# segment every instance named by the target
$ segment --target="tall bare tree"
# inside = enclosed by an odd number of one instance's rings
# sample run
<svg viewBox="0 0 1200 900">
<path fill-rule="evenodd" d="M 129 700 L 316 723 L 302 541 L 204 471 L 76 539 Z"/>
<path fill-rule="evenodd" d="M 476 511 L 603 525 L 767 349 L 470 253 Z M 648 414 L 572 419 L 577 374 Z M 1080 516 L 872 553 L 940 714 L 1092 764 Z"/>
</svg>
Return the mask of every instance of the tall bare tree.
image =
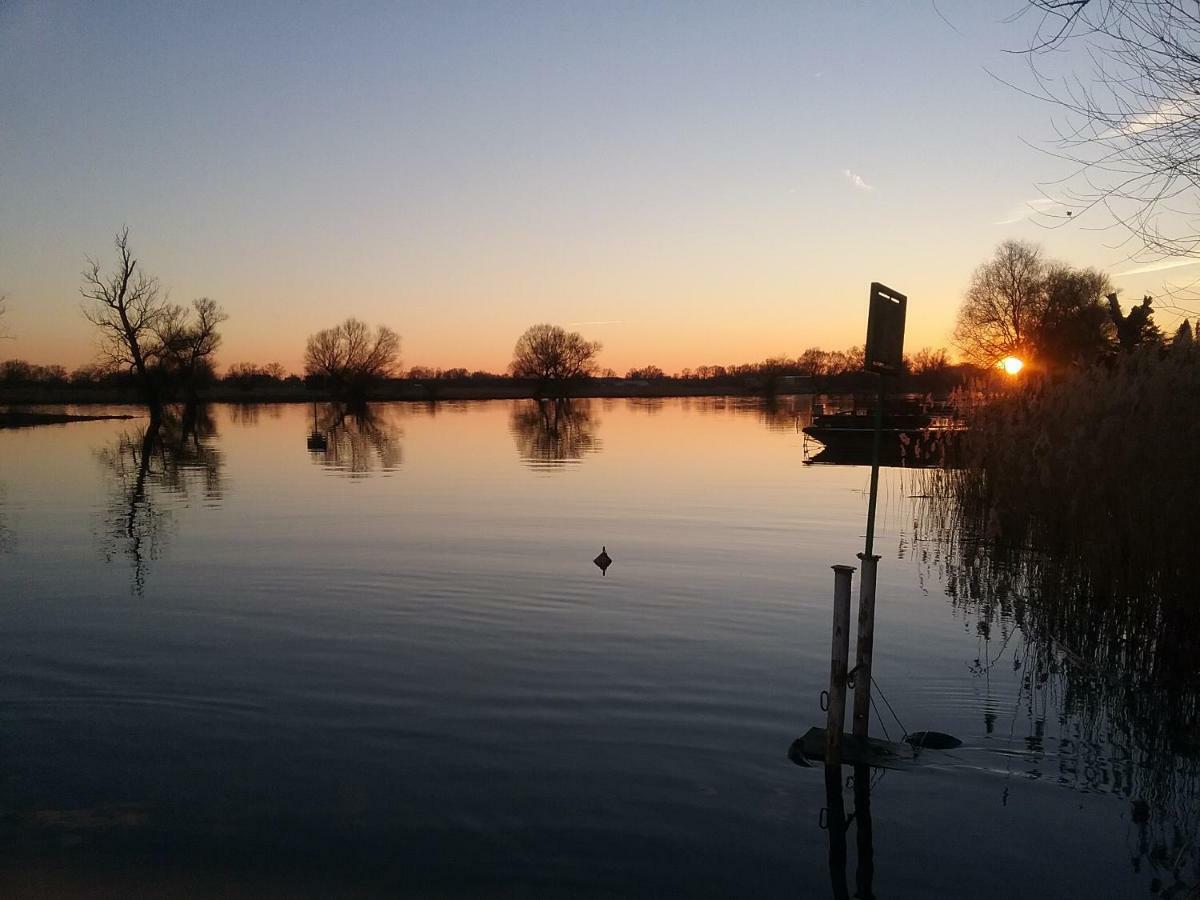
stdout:
<svg viewBox="0 0 1200 900">
<path fill-rule="evenodd" d="M 1196 227 L 1200 202 L 1200 7 L 1193 0 L 1029 0 L 1028 9 L 1040 17 L 1027 51 L 1037 80 L 1033 91 L 1065 112 L 1067 119 L 1058 126 L 1059 153 L 1079 166 L 1078 177 L 1064 185 L 1059 197 L 1076 219 L 1093 210 L 1106 212 L 1152 256 L 1200 256 L 1200 234 Z M 1091 71 L 1064 73 L 1059 66 L 1064 56 L 1057 51 L 1080 44 Z"/>
<path fill-rule="evenodd" d="M 157 332 L 169 307 L 157 279 L 141 269 L 130 247 L 127 225 L 116 235 L 117 265 L 110 273 L 104 274 L 99 261 L 89 256 L 82 277 L 83 315 L 100 330 L 100 353 L 104 364 L 113 370 L 131 372 L 135 375 L 143 398 L 154 414 L 161 408 L 162 390 L 153 368 L 162 348 Z"/>
<path fill-rule="evenodd" d="M 601 348 L 601 343 L 588 341 L 576 332 L 569 332 L 558 326 L 547 324 L 541 324 L 530 327 L 515 344 L 513 362 L 509 365 L 513 375 L 519 377 L 536 378 L 544 385 L 548 382 L 560 382 L 591 375 L 596 369 L 596 357 Z"/>
<path fill-rule="evenodd" d="M 305 370 L 308 375 L 326 379 L 335 393 L 352 400 L 364 401 L 368 388 L 378 380 L 392 376 L 399 365 L 400 337 L 391 329 L 382 325 L 374 330 L 360 320 L 349 318 L 333 328 L 323 330 L 309 337 L 305 357 Z"/>
<path fill-rule="evenodd" d="M 101 366 L 110 371 L 132 373 L 154 419 L 174 388 L 184 389 L 188 402 L 195 402 L 200 375 L 211 370 L 212 358 L 221 340 L 216 328 L 228 318 L 219 305 L 208 297 L 194 301 L 190 310 L 169 303 L 157 279 L 141 268 L 129 245 L 128 226 L 116 234 L 117 265 L 105 275 L 98 260 L 88 256 L 88 266 L 82 274 L 83 315 L 100 331 Z"/>
</svg>

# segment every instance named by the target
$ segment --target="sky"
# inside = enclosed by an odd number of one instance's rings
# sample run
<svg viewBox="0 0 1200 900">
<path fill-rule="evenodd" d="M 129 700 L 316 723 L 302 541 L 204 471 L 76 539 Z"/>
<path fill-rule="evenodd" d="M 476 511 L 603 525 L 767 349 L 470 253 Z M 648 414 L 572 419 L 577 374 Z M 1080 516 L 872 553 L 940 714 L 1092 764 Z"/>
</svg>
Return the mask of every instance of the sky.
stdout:
<svg viewBox="0 0 1200 900">
<path fill-rule="evenodd" d="M 113 233 L 126 224 L 138 259 L 181 303 L 212 296 L 229 312 L 218 364 L 276 361 L 299 372 L 306 336 L 352 315 L 401 333 L 403 364 L 503 371 L 522 330 L 538 322 L 558 323 L 603 343 L 599 364 L 619 371 L 652 363 L 669 371 L 863 343 L 869 282 L 881 281 L 909 296 L 906 349 L 945 345 L 969 274 L 1006 238 L 1035 239 L 1052 257 L 1113 272 L 1124 293 L 1158 292 L 1173 269 L 1143 272 L 1116 235 L 1075 226 L 1044 228 L 1028 205 L 1068 170 L 1051 152 L 1053 110 L 1004 82 L 1022 83 L 1027 23 L 1004 21 L 1022 2 L 788 2 L 67 3 L 0 0 L 0 293 L 9 297 L 1 355 L 73 368 L 94 358 L 95 338 L 80 312 L 79 277 L 87 253 L 111 264 Z"/>
</svg>

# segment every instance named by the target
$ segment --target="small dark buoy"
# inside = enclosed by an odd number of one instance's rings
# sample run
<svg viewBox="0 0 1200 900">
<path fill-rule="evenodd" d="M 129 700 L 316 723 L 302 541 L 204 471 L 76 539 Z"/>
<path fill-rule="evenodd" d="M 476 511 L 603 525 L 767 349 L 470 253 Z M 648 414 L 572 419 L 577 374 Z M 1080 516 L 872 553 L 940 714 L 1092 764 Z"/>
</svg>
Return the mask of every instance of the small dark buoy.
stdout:
<svg viewBox="0 0 1200 900">
<path fill-rule="evenodd" d="M 917 749 L 925 748 L 929 749 L 946 750 L 955 748 L 961 745 L 962 741 L 948 734 L 931 731 L 919 731 L 905 736 L 903 740 Z"/>
<path fill-rule="evenodd" d="M 594 560 L 594 564 L 600 569 L 603 575 L 605 575 L 607 569 L 612 563 L 611 557 L 607 554 L 606 547 L 602 546 L 602 551 Z"/>
</svg>

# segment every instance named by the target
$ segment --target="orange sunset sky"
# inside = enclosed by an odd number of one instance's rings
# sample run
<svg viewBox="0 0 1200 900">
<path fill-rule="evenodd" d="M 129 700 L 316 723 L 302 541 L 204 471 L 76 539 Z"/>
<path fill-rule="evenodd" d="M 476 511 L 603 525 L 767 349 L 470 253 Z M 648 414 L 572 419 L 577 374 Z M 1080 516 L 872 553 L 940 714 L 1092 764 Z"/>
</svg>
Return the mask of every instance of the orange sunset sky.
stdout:
<svg viewBox="0 0 1200 900">
<path fill-rule="evenodd" d="M 218 363 L 277 361 L 299 371 L 306 336 L 349 315 L 394 327 L 403 337 L 403 364 L 502 371 L 520 332 L 536 322 L 560 323 L 604 344 L 599 364 L 619 370 L 654 363 L 668 371 L 862 343 L 869 282 L 878 279 L 910 295 L 907 349 L 946 344 L 969 273 L 1006 237 L 1032 238 L 1069 263 L 1104 267 L 1127 294 L 1162 291 L 1165 277 L 1193 278 L 1185 260 L 1145 265 L 1113 234 L 1056 218 L 1051 184 L 1068 170 L 1047 152 L 1052 111 L 1003 82 L 1023 78 L 1021 59 L 1005 52 L 1027 36 L 991 5 L 946 5 L 939 17 L 929 4 L 675 4 L 258 6 L 123 5 L 115 10 L 19 2 L 0 5 L 0 287 L 9 307 L 0 355 L 74 367 L 92 359 L 94 338 L 79 312 L 78 277 L 87 253 L 110 261 L 112 233 L 126 223 L 139 258 L 179 302 L 213 296 L 230 314 Z"/>
</svg>

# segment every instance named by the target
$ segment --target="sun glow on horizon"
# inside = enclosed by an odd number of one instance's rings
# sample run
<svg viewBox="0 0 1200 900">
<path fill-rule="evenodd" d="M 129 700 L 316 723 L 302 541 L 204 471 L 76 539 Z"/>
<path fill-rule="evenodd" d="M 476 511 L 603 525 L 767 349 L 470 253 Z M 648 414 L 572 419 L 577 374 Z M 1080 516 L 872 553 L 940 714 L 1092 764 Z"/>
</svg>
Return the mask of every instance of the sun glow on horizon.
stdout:
<svg viewBox="0 0 1200 900">
<path fill-rule="evenodd" d="M 1015 356 L 1009 355 L 1004 358 L 997 363 L 998 367 L 1003 369 L 1005 373 L 1011 376 L 1015 376 L 1021 372 L 1025 365 L 1023 361 Z"/>
</svg>

